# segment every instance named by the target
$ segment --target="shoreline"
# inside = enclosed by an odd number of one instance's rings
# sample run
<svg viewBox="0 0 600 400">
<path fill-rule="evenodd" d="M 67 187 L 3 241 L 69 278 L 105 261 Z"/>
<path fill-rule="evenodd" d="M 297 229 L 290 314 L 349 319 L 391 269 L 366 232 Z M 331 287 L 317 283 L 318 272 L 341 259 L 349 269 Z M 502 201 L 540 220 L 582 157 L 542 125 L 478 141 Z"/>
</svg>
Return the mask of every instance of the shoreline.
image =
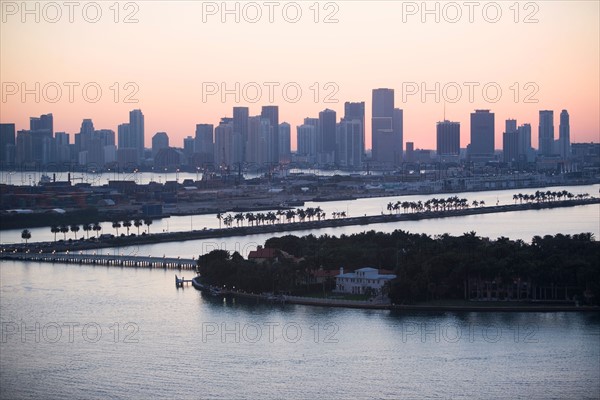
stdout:
<svg viewBox="0 0 600 400">
<path fill-rule="evenodd" d="M 544 203 L 532 203 L 491 206 L 453 210 L 389 214 L 310 221 L 249 226 L 164 233 L 124 237 L 114 237 L 99 240 L 95 238 L 69 242 L 31 242 L 27 244 L 20 243 L 2 245 L 3 249 L 22 251 L 32 249 L 36 251 L 51 252 L 90 250 L 105 248 L 115 248 L 133 245 L 155 244 L 159 243 L 241 236 L 270 233 L 281 234 L 302 230 L 309 230 L 347 226 L 353 226 L 433 219 L 485 214 L 572 207 L 584 205 L 600 204 L 600 198 L 555 201 Z"/>
<path fill-rule="evenodd" d="M 276 209 L 285 210 L 303 206 L 307 202 L 328 202 L 365 199 L 399 197 L 421 195 L 451 195 L 459 193 L 473 193 L 489 191 L 496 191 L 530 189 L 538 189 L 569 186 L 582 186 L 599 184 L 598 180 L 593 178 L 585 180 L 575 180 L 571 182 L 549 182 L 539 185 L 534 184 L 511 187 L 456 189 L 429 190 L 425 191 L 415 190 L 408 190 L 378 191 L 362 193 L 351 192 L 340 194 L 321 193 L 313 196 L 299 195 L 292 201 L 277 197 L 253 198 L 264 203 L 250 203 L 248 198 L 225 198 L 225 202 L 231 202 L 230 206 L 224 206 L 220 203 L 192 202 L 180 202 L 175 210 L 163 212 L 162 215 L 153 217 L 153 219 L 168 218 L 172 216 L 183 216 L 208 215 L 220 213 L 257 212 Z M 108 209 L 95 209 L 95 217 L 86 216 L 82 217 L 78 216 L 83 209 L 70 210 L 66 214 L 74 216 L 72 222 L 79 223 L 109 222 L 115 219 L 125 218 L 138 210 L 132 206 L 127 206 L 122 208 Z M 63 216 L 53 216 L 49 214 L 43 214 L 43 219 L 31 218 L 32 214 L 28 214 L 24 217 L 27 222 L 18 224 L 18 221 L 6 221 L 0 226 L 0 230 L 48 227 L 53 224 L 61 225 Z"/>
<path fill-rule="evenodd" d="M 259 300 L 268 303 L 291 304 L 309 306 L 357 309 L 386 310 L 404 312 L 425 312 L 429 313 L 446 312 L 600 312 L 600 306 L 585 306 L 549 304 L 530 302 L 522 302 L 509 305 L 498 305 L 499 301 L 488 304 L 484 302 L 457 305 L 447 304 L 425 304 L 403 305 L 387 304 L 350 300 L 345 300 L 281 295 L 274 299 L 266 295 L 236 292 L 229 290 L 216 295 L 215 297 L 230 296 L 238 298 Z M 209 289 L 198 281 L 198 276 L 192 278 L 192 287 L 201 292 L 205 292 Z"/>
</svg>

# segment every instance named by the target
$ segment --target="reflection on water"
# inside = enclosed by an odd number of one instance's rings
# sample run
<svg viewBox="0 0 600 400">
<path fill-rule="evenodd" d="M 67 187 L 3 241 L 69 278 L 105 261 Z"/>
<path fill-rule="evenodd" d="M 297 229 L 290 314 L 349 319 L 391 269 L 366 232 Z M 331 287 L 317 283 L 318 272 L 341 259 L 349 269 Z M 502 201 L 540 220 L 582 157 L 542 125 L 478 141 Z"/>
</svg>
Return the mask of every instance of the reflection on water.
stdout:
<svg viewBox="0 0 600 400">
<path fill-rule="evenodd" d="M 1 320 L 4 334 L 0 346 L 0 397 L 87 398 L 126 397 L 157 398 L 413 398 L 417 397 L 512 398 L 594 398 L 599 391 L 600 322 L 597 314 L 561 313 L 438 313 L 428 314 L 264 304 L 246 301 L 207 298 L 192 288 L 176 289 L 173 284 L 173 271 L 7 262 L 0 267 Z"/>
</svg>

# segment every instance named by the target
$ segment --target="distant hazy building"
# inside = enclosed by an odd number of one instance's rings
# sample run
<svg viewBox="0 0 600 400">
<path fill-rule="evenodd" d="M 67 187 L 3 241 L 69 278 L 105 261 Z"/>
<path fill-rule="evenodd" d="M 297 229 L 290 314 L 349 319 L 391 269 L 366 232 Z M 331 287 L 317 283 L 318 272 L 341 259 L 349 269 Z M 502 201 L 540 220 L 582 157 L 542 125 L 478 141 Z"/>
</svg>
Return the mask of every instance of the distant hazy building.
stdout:
<svg viewBox="0 0 600 400">
<path fill-rule="evenodd" d="M 399 109 L 394 108 L 394 89 L 379 88 L 372 91 L 372 159 L 376 162 L 388 164 L 397 164 L 401 162 L 403 150 L 403 111 Z"/>
<path fill-rule="evenodd" d="M 406 161 L 409 162 L 413 162 L 415 161 L 414 154 L 414 143 L 412 142 L 407 142 L 406 145 Z"/>
<path fill-rule="evenodd" d="M 247 150 L 246 149 L 248 138 L 248 127 L 249 111 L 248 107 L 233 107 L 233 133 L 236 138 L 236 142 L 239 146 L 234 151 L 238 154 L 235 156 L 243 161 L 245 161 L 246 154 Z"/>
<path fill-rule="evenodd" d="M 517 121 L 514 119 L 507 119 L 505 122 L 505 132 L 513 132 L 517 131 Z"/>
<path fill-rule="evenodd" d="M 535 156 L 534 151 L 531 145 L 531 135 L 532 130 L 530 124 L 526 123 L 526 124 L 521 125 L 517 128 L 518 134 L 519 145 L 518 146 L 518 153 L 522 161 L 530 162 L 534 162 Z"/>
<path fill-rule="evenodd" d="M 14 123 L 0 123 L 0 165 L 2 166 L 9 165 L 14 163 L 14 155 L 16 132 Z"/>
<path fill-rule="evenodd" d="M 363 155 L 365 152 L 365 102 L 345 102 L 344 107 L 344 119 L 349 121 L 354 120 L 360 120 L 362 125 L 361 126 L 362 131 L 361 146 Z"/>
<path fill-rule="evenodd" d="M 212 164 L 214 161 L 214 126 L 211 124 L 197 124 L 196 127 L 194 142 L 194 151 L 198 156 L 198 164 Z"/>
<path fill-rule="evenodd" d="M 317 146 L 318 156 L 318 162 L 323 165 L 334 163 L 335 159 L 336 139 L 336 121 L 337 117 L 335 111 L 330 109 L 325 109 L 319 113 L 319 126 Z"/>
<path fill-rule="evenodd" d="M 269 142 L 270 149 L 268 151 L 271 162 L 278 162 L 279 158 L 279 151 L 278 147 L 279 141 L 278 137 L 279 121 L 279 110 L 278 106 L 263 106 L 261 112 L 261 118 L 268 120 L 272 129 L 272 134 L 270 135 Z"/>
<path fill-rule="evenodd" d="M 141 110 L 138 109 L 130 111 L 129 116 L 129 129 L 131 137 L 130 140 L 133 148 L 137 149 L 138 158 L 138 162 L 142 160 L 144 156 L 145 135 L 144 120 L 144 116 Z"/>
<path fill-rule="evenodd" d="M 153 158 L 155 157 L 158 152 L 162 149 L 170 148 L 169 147 L 169 138 L 166 132 L 157 132 L 152 138 L 152 154 Z"/>
<path fill-rule="evenodd" d="M 306 161 L 313 163 L 316 162 L 317 152 L 317 129 L 315 125 L 310 125 L 306 123 L 297 127 L 297 153 L 298 155 L 306 158 Z"/>
<path fill-rule="evenodd" d="M 460 154 L 460 122 L 453 122 L 445 120 L 437 123 L 436 130 L 437 145 L 436 148 L 438 156 L 442 158 L 447 156 L 454 157 L 458 157 Z"/>
<path fill-rule="evenodd" d="M 195 145 L 195 141 L 194 137 L 190 136 L 187 136 L 183 141 L 183 154 L 185 155 L 186 159 L 186 163 L 193 156 L 194 152 Z"/>
<path fill-rule="evenodd" d="M 259 169 L 262 168 L 268 169 L 275 164 L 278 163 L 278 159 L 273 151 L 275 149 L 271 142 L 275 141 L 274 128 L 271 124 L 270 120 L 261 116 L 254 116 L 249 118 L 248 131 L 247 157 L 247 161 Z"/>
<path fill-rule="evenodd" d="M 237 142 L 233 130 L 233 123 L 232 118 L 222 118 L 220 124 L 215 129 L 215 143 L 214 154 L 215 166 L 218 168 L 222 168 L 233 167 L 235 164 L 240 162 L 239 155 L 236 149 Z"/>
<path fill-rule="evenodd" d="M 495 115 L 488 110 L 477 110 L 473 113 L 471 113 L 470 124 L 470 135 L 469 156 L 471 160 L 484 161 L 493 159 L 495 149 L 494 145 L 495 137 Z"/>
<path fill-rule="evenodd" d="M 569 159 L 571 156 L 570 133 L 570 123 L 568 111 L 563 109 L 560 115 L 559 134 L 559 153 L 563 159 Z"/>
<path fill-rule="evenodd" d="M 285 122 L 279 124 L 278 139 L 279 160 L 280 162 L 284 161 L 289 162 L 291 159 L 291 128 L 289 123 Z"/>
<path fill-rule="evenodd" d="M 539 127 L 538 132 L 539 150 L 539 154 L 543 156 L 549 156 L 554 154 L 553 148 L 554 144 L 554 132 L 553 111 L 549 110 L 541 110 L 539 113 Z"/>
<path fill-rule="evenodd" d="M 363 133 L 362 132 L 363 122 L 359 119 L 351 119 L 353 120 L 342 119 L 340 123 L 336 125 L 336 142 L 335 161 L 338 166 L 357 170 L 361 169 L 363 151 L 362 144 Z"/>
</svg>

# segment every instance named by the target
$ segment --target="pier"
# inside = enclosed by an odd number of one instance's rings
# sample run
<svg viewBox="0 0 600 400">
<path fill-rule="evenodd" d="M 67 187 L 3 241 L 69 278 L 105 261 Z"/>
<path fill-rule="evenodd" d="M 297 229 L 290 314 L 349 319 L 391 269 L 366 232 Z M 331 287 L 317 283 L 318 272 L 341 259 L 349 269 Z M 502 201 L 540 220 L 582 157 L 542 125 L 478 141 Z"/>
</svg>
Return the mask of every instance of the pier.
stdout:
<svg viewBox="0 0 600 400">
<path fill-rule="evenodd" d="M 197 265 L 197 261 L 193 259 L 189 259 L 168 257 L 132 256 L 114 255 L 92 254 L 48 253 L 0 253 L 0 259 L 9 260 L 60 263 L 87 265 L 97 265 L 127 267 L 152 268 L 174 269 L 185 270 L 195 270 Z"/>
</svg>

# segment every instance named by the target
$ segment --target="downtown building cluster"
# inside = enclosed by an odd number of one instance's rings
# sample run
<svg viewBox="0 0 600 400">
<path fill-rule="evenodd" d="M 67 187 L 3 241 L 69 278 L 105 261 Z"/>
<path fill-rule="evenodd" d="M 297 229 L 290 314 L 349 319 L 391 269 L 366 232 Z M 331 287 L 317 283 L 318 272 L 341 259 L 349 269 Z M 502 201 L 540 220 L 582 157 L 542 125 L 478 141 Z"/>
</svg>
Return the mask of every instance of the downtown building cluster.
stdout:
<svg viewBox="0 0 600 400">
<path fill-rule="evenodd" d="M 343 116 L 339 118 L 335 110 L 325 109 L 316 116 L 305 118 L 302 124 L 296 127 L 297 151 L 291 152 L 291 125 L 279 120 L 279 107 L 275 105 L 263 106 L 259 115 L 250 115 L 249 107 L 233 107 L 232 116 L 222 118 L 217 126 L 204 123 L 196 124 L 195 135 L 184 138 L 182 148 L 171 146 L 167 132 L 158 132 L 153 135 L 151 149 L 145 149 L 144 115 L 141 110 L 130 110 L 128 122 L 118 125 L 117 134 L 111 129 L 96 129 L 91 119 L 84 119 L 72 143 L 67 132 L 54 132 L 53 114 L 48 114 L 30 118 L 29 130 L 15 131 L 15 124 L 0 123 L 0 162 L 3 167 L 18 166 L 24 167 L 73 165 L 99 170 L 110 168 L 157 168 L 173 170 L 177 168 L 227 170 L 235 171 L 248 168 L 265 169 L 292 162 L 309 166 L 330 167 L 357 171 L 369 168 L 392 169 L 404 162 L 432 162 L 455 163 L 466 161 L 478 163 L 501 162 L 517 167 L 526 163 L 567 164 L 571 157 L 569 113 L 562 109 L 559 124 L 559 137 L 555 139 L 553 111 L 543 110 L 539 112 L 539 148 L 537 152 L 531 146 L 532 124 L 517 125 L 517 120 L 507 119 L 502 135 L 503 151 L 499 154 L 495 148 L 495 114 L 489 110 L 475 110 L 470 116 L 470 143 L 463 149 L 460 142 L 460 123 L 444 120 L 436 124 L 436 150 L 417 150 L 412 142 L 407 142 L 404 150 L 404 111 L 394 106 L 394 89 L 382 88 L 372 90 L 371 136 L 373 145 L 369 155 L 365 148 L 365 102 L 345 102 Z"/>
</svg>

